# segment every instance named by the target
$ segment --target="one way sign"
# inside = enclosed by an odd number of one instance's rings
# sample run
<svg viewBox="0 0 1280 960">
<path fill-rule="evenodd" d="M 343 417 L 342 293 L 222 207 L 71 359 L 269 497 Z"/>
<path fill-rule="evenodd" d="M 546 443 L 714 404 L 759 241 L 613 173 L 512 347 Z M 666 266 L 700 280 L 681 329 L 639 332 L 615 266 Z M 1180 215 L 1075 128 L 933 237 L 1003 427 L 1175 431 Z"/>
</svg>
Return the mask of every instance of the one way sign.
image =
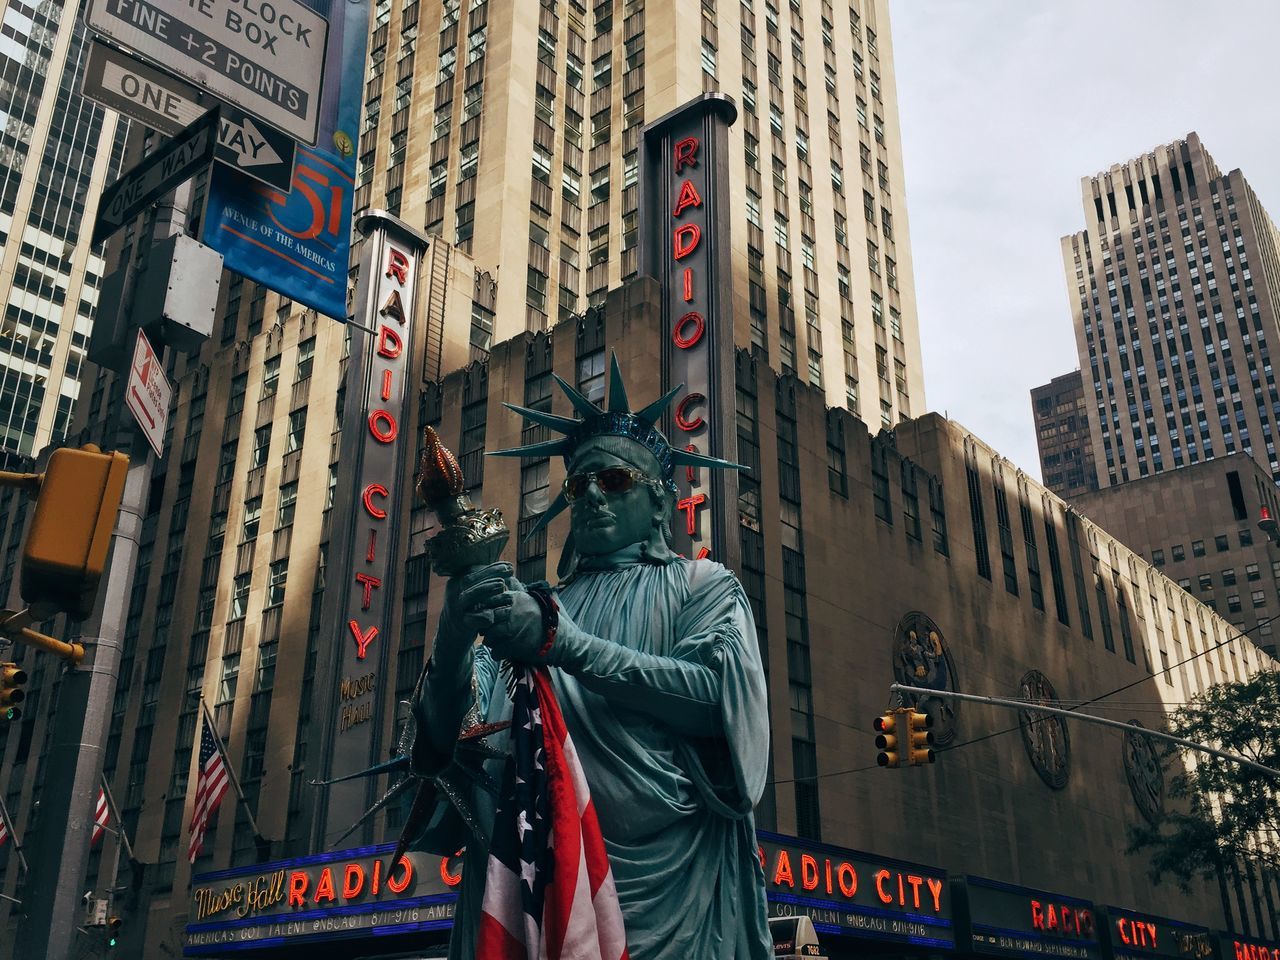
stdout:
<svg viewBox="0 0 1280 960">
<path fill-rule="evenodd" d="M 190 84 L 98 40 L 92 43 L 81 90 L 86 97 L 172 137 L 221 101 Z M 215 160 L 284 192 L 291 190 L 296 143 L 290 136 L 259 120 L 255 120 L 234 105 L 223 103 Z"/>
</svg>

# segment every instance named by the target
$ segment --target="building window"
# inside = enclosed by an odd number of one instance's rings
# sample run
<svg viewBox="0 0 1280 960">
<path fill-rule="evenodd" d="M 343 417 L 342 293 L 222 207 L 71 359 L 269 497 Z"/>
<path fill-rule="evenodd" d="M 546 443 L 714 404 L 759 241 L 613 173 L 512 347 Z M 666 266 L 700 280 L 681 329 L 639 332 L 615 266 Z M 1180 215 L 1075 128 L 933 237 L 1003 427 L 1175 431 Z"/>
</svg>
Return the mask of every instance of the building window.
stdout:
<svg viewBox="0 0 1280 960">
<path fill-rule="evenodd" d="M 254 446 L 250 465 L 251 469 L 262 467 L 267 461 L 269 451 L 271 432 L 271 424 L 256 429 L 254 436 Z"/>
<path fill-rule="evenodd" d="M 246 618 L 251 576 L 250 572 L 235 576 L 233 583 L 233 592 L 230 605 L 229 620 L 234 621 Z"/>
<path fill-rule="evenodd" d="M 1163 549 L 1153 549 L 1152 554 L 1152 562 L 1154 566 L 1160 567 L 1164 565 L 1166 561 Z"/>
<path fill-rule="evenodd" d="M 277 391 L 280 371 L 281 359 L 279 354 L 267 359 L 264 364 L 263 384 L 262 397 L 266 398 L 274 395 Z"/>
<path fill-rule="evenodd" d="M 1180 562 L 1185 560 L 1185 552 L 1182 544 L 1174 544 L 1171 549 L 1171 557 L 1173 562 Z"/>
<path fill-rule="evenodd" d="M 1191 543 L 1192 551 L 1192 555 L 1195 557 L 1202 557 L 1206 555 L 1204 540 L 1196 540 Z"/>
<path fill-rule="evenodd" d="M 305 407 L 290 413 L 285 453 L 290 453 L 300 450 L 303 444 L 305 433 L 307 417 L 307 408 Z"/>
<path fill-rule="evenodd" d="M 262 497 L 255 497 L 245 502 L 245 509 L 242 530 L 242 542 L 247 542 L 257 538 L 261 515 Z"/>
<path fill-rule="evenodd" d="M 316 343 L 315 336 L 302 341 L 299 345 L 295 383 L 310 378 L 312 373 Z"/>
<path fill-rule="evenodd" d="M 1019 592 L 1013 546 L 1013 539 L 1006 495 L 1002 478 L 997 473 L 994 488 L 999 542 L 1001 551 L 1005 584 L 1008 593 L 1017 596 Z"/>
<path fill-rule="evenodd" d="M 1240 545 L 1243 547 L 1253 545 L 1253 538 L 1252 531 L 1247 528 L 1243 528 L 1238 531 Z"/>
<path fill-rule="evenodd" d="M 707 39 L 703 37 L 701 45 L 701 61 L 703 72 L 713 79 L 716 77 L 716 72 L 717 68 L 716 57 L 717 52 L 715 46 Z"/>
<path fill-rule="evenodd" d="M 892 526 L 892 512 L 889 489 L 888 453 L 885 443 L 873 443 L 872 455 L 873 506 L 875 516 Z"/>
<path fill-rule="evenodd" d="M 297 480 L 281 486 L 276 525 L 277 529 L 291 525 L 294 519 L 298 489 Z"/>
<path fill-rule="evenodd" d="M 603 400 L 605 396 L 605 351 L 600 349 L 581 356 L 577 361 L 577 384 L 579 391 L 589 399 L 598 402 Z"/>
<path fill-rule="evenodd" d="M 1259 564 L 1255 563 L 1250 563 L 1246 565 L 1246 573 L 1248 581 L 1256 581 L 1260 580 Z"/>
<path fill-rule="evenodd" d="M 1223 586 L 1227 587 L 1236 585 L 1237 581 L 1237 577 L 1234 568 L 1230 568 L 1222 570 L 1222 578 Z"/>
<path fill-rule="evenodd" d="M 1215 537 L 1215 545 L 1217 552 L 1226 552 L 1229 548 L 1229 541 L 1227 535 L 1220 535 Z"/>
<path fill-rule="evenodd" d="M 909 461 L 904 460 L 901 464 L 901 490 L 903 498 L 904 526 L 908 537 L 918 541 L 922 540 L 917 481 L 914 465 Z"/>
<path fill-rule="evenodd" d="M 1251 593 L 1252 605 L 1256 608 L 1264 607 L 1266 604 L 1266 600 L 1264 591 L 1258 590 Z"/>
<path fill-rule="evenodd" d="M 267 607 L 278 606 L 284 602 L 287 578 L 287 571 L 288 559 L 286 558 L 274 562 L 270 565 L 267 592 Z"/>
<path fill-rule="evenodd" d="M 992 579 L 984 509 L 981 493 L 980 477 L 971 451 L 966 451 L 966 476 L 978 574 L 988 580 Z"/>
</svg>

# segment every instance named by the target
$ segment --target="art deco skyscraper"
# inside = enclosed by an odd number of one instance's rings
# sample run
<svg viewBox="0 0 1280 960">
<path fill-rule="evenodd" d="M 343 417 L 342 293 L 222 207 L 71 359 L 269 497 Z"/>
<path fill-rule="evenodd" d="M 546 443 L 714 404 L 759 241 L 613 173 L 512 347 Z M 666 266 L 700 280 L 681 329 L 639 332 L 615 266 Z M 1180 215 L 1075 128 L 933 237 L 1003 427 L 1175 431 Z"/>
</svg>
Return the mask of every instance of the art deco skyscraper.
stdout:
<svg viewBox="0 0 1280 960">
<path fill-rule="evenodd" d="M 88 246 L 99 194 L 119 171 L 123 154 L 123 120 L 81 97 L 78 90 L 89 41 L 75 5 L 56 0 L 29 3 L 5 0 L 0 48 L 0 107 L 5 119 L 0 138 L 0 295 L 5 305 L 0 324 L 0 450 L 30 455 L 66 432 L 75 399 L 104 263 Z"/>
<path fill-rule="evenodd" d="M 499 280 L 495 316 L 477 312 L 472 341 L 479 349 L 528 329 L 538 330 L 603 301 L 606 291 L 636 272 L 639 149 L 642 127 L 707 89 L 730 94 L 742 110 L 731 132 L 735 342 L 765 348 L 772 364 L 823 386 L 830 404 L 849 407 L 875 428 L 925 410 L 887 9 L 885 0 L 833 4 L 827 0 L 704 0 L 700 3 L 568 0 L 435 3 L 381 4 L 373 37 L 356 208 L 386 197 L 387 207 L 468 252 Z"/>
<path fill-rule="evenodd" d="M 1195 133 L 1081 181 L 1087 229 L 1061 240 L 1099 482 L 1104 487 L 1236 452 L 1247 452 L 1273 472 L 1280 468 L 1275 436 L 1280 407 L 1270 351 L 1280 340 L 1276 306 L 1280 291 L 1280 241 L 1275 227 L 1239 169 L 1223 175 Z"/>
</svg>

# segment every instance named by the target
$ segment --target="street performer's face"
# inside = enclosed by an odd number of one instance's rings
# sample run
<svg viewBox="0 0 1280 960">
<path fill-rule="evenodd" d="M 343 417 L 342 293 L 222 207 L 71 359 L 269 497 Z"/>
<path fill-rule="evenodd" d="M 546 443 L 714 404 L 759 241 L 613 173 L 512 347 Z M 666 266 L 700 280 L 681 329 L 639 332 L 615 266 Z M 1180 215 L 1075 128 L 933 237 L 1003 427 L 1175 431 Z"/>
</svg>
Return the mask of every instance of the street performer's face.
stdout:
<svg viewBox="0 0 1280 960">
<path fill-rule="evenodd" d="M 583 556 L 597 556 L 611 553 L 636 543 L 649 541 L 661 519 L 663 501 L 658 492 L 658 482 L 634 465 L 602 449 L 586 446 L 570 467 L 566 483 L 566 495 L 570 497 L 572 531 L 576 550 Z"/>
</svg>

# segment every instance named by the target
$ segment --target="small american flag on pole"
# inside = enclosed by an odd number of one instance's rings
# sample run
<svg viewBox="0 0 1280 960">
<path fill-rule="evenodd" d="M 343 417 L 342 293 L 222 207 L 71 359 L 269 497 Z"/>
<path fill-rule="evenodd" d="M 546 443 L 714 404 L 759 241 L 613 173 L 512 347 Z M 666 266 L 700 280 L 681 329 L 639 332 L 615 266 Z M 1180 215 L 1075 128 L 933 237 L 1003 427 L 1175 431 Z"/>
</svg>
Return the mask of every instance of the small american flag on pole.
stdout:
<svg viewBox="0 0 1280 960">
<path fill-rule="evenodd" d="M 499 808 L 488 861 L 477 948 L 479 960 L 629 960 L 622 915 L 602 835 L 584 773 L 570 738 L 546 669 L 512 666 L 515 681 L 511 730 L 514 760 Z"/>
<path fill-rule="evenodd" d="M 228 770 L 214 730 L 206 712 L 202 711 L 202 725 L 199 752 L 199 768 L 197 776 L 195 803 L 190 828 L 189 862 L 194 864 L 203 846 L 204 838 L 208 825 L 230 785 Z"/>
<path fill-rule="evenodd" d="M 93 832 L 91 838 L 91 847 L 99 841 L 104 834 L 106 825 L 109 821 L 109 810 L 104 788 L 100 787 L 96 802 Z"/>
<path fill-rule="evenodd" d="M 7 823 L 7 820 L 4 816 L 0 816 L 0 847 L 8 840 L 9 834 Z"/>
</svg>

